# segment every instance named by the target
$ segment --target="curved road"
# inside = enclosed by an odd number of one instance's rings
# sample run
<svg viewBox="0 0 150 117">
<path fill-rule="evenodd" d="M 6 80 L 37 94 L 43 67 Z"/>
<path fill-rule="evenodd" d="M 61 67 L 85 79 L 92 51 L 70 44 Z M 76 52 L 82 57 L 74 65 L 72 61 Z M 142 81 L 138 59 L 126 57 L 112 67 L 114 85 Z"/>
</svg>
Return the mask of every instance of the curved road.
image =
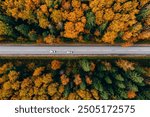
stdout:
<svg viewBox="0 0 150 117">
<path fill-rule="evenodd" d="M 11 56 L 15 55 L 22 56 L 28 55 L 32 56 L 39 55 L 37 56 L 52 55 L 150 55 L 150 48 L 149 46 L 145 47 L 129 47 L 111 46 L 94 46 L 96 47 L 90 46 L 29 46 L 23 46 L 17 45 L 19 46 L 4 45 L 6 46 L 0 46 L 0 55 L 3 56 L 7 55 Z"/>
</svg>

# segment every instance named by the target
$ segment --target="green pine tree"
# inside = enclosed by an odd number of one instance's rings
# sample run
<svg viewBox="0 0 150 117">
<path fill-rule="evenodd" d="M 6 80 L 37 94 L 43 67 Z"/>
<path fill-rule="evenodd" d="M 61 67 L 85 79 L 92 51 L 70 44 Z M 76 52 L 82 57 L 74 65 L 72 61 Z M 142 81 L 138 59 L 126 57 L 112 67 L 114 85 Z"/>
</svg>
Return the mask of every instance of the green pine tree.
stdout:
<svg viewBox="0 0 150 117">
<path fill-rule="evenodd" d="M 107 77 L 104 78 L 104 80 L 105 80 L 107 84 L 112 84 L 112 82 L 111 78 L 107 76 Z"/>
<path fill-rule="evenodd" d="M 30 27 L 24 24 L 22 24 L 20 25 L 15 27 L 15 29 L 23 35 L 23 36 L 28 37 L 28 35 L 30 31 Z"/>
<path fill-rule="evenodd" d="M 63 93 L 66 98 L 68 96 L 70 92 L 70 88 L 69 84 L 65 86 L 65 88 L 64 93 Z"/>
<path fill-rule="evenodd" d="M 100 92 L 100 96 L 101 96 L 103 100 L 108 100 L 109 99 L 109 95 L 107 94 L 110 94 L 106 91 L 102 91 L 104 92 Z"/>
<path fill-rule="evenodd" d="M 116 96 L 120 99 L 127 99 L 128 98 L 127 93 L 128 92 L 123 89 L 117 88 L 115 92 L 116 92 Z"/>
<path fill-rule="evenodd" d="M 104 89 L 102 84 L 100 80 L 96 79 L 94 79 L 93 86 L 95 89 L 101 92 L 103 92 Z"/>
<path fill-rule="evenodd" d="M 89 72 L 90 70 L 90 64 L 88 60 L 80 60 L 79 63 L 82 68 L 85 72 Z"/>
<path fill-rule="evenodd" d="M 86 88 L 86 84 L 83 80 L 82 83 L 80 85 L 80 89 L 85 90 Z"/>
<path fill-rule="evenodd" d="M 124 82 L 119 81 L 115 81 L 115 85 L 121 89 L 125 89 L 126 87 L 124 83 Z"/>
<path fill-rule="evenodd" d="M 145 74 L 146 72 L 143 67 L 139 66 L 136 66 L 135 71 L 141 74 Z"/>
<path fill-rule="evenodd" d="M 107 21 L 103 23 L 99 28 L 100 33 L 103 34 L 104 34 L 105 30 L 106 30 L 108 25 L 108 21 Z"/>
<path fill-rule="evenodd" d="M 138 86 L 130 81 L 130 82 L 127 83 L 127 86 L 128 90 L 135 91 L 133 92 L 138 92 Z"/>
<path fill-rule="evenodd" d="M 119 81 L 124 81 L 124 79 L 121 74 L 117 74 L 116 76 L 115 74 L 115 79 Z"/>
<path fill-rule="evenodd" d="M 133 82 L 137 83 L 142 84 L 144 80 L 141 76 L 141 75 L 134 71 L 133 72 L 129 72 L 129 77 Z"/>
<path fill-rule="evenodd" d="M 87 24 L 86 22 L 86 28 L 91 30 L 93 28 L 96 26 L 95 21 L 95 16 L 93 12 L 89 11 L 86 13 Z"/>
<path fill-rule="evenodd" d="M 12 18 L 9 16 L 3 14 L 1 10 L 0 12 L 0 21 L 2 21 L 9 25 L 14 25 L 12 26 L 16 25 L 16 21 Z"/>
</svg>

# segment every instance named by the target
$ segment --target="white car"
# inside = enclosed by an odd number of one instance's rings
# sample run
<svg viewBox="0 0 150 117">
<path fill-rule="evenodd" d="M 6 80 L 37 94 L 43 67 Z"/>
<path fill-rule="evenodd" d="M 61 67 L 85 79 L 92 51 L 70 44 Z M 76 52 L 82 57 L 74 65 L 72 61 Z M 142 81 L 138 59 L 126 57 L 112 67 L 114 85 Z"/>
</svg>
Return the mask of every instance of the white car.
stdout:
<svg viewBox="0 0 150 117">
<path fill-rule="evenodd" d="M 68 51 L 65 53 L 69 54 L 73 54 L 73 51 Z"/>
<path fill-rule="evenodd" d="M 54 50 L 50 50 L 51 55 L 52 54 L 57 52 Z"/>
</svg>

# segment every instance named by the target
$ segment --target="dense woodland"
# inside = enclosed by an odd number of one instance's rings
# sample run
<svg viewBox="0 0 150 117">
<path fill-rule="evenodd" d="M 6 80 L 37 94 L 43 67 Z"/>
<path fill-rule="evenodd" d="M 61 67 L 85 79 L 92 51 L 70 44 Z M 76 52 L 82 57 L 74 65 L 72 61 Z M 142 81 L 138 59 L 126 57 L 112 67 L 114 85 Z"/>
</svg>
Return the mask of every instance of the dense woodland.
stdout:
<svg viewBox="0 0 150 117">
<path fill-rule="evenodd" d="M 108 44 L 114 44 L 118 43 L 124 46 L 129 46 L 135 43 L 142 42 L 149 43 L 150 39 L 150 0 L 0 0 L 0 39 L 1 43 L 7 42 L 20 43 L 43 43 L 50 44 L 57 43 L 55 44 L 66 43 L 92 43 L 99 44 L 97 43 Z"/>
<path fill-rule="evenodd" d="M 131 99 L 137 99 L 141 100 L 150 99 L 150 63 L 149 59 L 108 59 L 94 58 L 92 59 L 22 59 L 18 60 L 14 59 L 0 59 L 0 99 L 3 100 L 19 100 L 68 100 L 109 100 L 107 99 L 115 100 L 124 99 L 122 100 Z"/>
</svg>

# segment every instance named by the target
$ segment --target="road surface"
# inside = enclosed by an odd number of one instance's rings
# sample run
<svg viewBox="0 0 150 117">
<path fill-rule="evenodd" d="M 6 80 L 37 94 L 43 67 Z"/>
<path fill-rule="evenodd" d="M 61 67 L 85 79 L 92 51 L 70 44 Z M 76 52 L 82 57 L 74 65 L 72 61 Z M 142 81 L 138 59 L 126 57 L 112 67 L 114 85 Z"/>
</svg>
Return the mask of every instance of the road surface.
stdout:
<svg viewBox="0 0 150 117">
<path fill-rule="evenodd" d="M 27 55 L 32 56 L 39 55 L 37 56 L 58 55 L 150 55 L 150 48 L 149 46 L 143 47 L 135 47 L 137 46 L 132 47 L 128 47 L 110 46 L 94 46 L 96 47 L 90 46 L 29 46 L 23 46 L 17 45 L 19 46 L 4 45 L 6 46 L 1 45 L 0 48 L 0 56 L 4 56 L 6 55 L 13 56 L 17 55 L 19 56 L 23 56 Z"/>
</svg>

